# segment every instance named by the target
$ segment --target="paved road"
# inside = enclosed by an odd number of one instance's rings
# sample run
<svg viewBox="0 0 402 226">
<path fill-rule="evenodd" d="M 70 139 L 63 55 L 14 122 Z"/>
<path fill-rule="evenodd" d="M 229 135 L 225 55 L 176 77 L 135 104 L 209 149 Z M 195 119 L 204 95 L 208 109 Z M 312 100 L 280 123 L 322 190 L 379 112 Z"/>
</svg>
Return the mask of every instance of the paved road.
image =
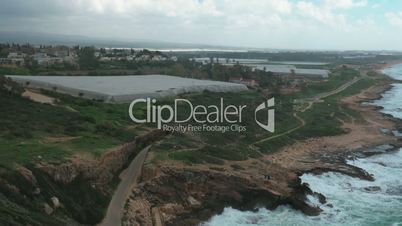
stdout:
<svg viewBox="0 0 402 226">
<path fill-rule="evenodd" d="M 116 190 L 108 207 L 107 213 L 105 217 L 102 222 L 99 226 L 121 226 L 121 219 L 124 206 L 127 199 L 131 193 L 132 187 L 137 184 L 137 180 L 141 173 L 142 167 L 150 146 L 148 146 L 141 151 L 134 159 L 130 164 L 128 168 L 121 173 L 120 178 L 121 180 Z"/>
</svg>

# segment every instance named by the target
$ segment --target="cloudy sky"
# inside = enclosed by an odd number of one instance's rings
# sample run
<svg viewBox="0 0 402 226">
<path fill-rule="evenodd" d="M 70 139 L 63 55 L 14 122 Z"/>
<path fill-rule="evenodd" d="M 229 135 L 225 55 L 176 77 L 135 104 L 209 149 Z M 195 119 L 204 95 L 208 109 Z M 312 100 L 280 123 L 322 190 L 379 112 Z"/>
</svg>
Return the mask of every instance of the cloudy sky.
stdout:
<svg viewBox="0 0 402 226">
<path fill-rule="evenodd" d="M 0 31 L 30 31 L 63 34 L 79 35 L 120 40 L 155 40 L 172 42 L 270 48 L 325 49 L 387 49 L 402 50 L 402 1 L 398 0 L 67 0 L 0 0 Z"/>
</svg>

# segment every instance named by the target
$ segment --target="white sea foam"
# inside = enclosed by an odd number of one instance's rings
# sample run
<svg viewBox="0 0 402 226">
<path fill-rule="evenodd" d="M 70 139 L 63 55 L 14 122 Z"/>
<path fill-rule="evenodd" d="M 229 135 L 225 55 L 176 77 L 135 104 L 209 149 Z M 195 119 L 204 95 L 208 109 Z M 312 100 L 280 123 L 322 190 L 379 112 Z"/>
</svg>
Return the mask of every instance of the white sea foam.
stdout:
<svg viewBox="0 0 402 226">
<path fill-rule="evenodd" d="M 255 212 L 246 211 L 246 212 L 239 211 L 232 208 L 226 208 L 222 214 L 215 216 L 208 222 L 203 225 L 212 226 L 248 226 L 255 225 L 259 226 L 280 225 L 298 225 L 302 226 L 307 225 L 347 225 L 360 226 L 393 225 L 402 224 L 402 150 L 395 153 L 379 155 L 348 162 L 349 164 L 354 165 L 363 169 L 374 175 L 375 181 L 367 181 L 354 178 L 338 173 L 325 173 L 318 176 L 310 174 L 305 174 L 301 177 L 302 181 L 308 183 L 313 191 L 319 192 L 327 197 L 327 204 L 321 205 L 314 197 L 309 197 L 310 203 L 317 205 L 324 211 L 318 216 L 310 217 L 305 215 L 287 206 L 281 206 L 273 211 L 262 208 Z"/>
<path fill-rule="evenodd" d="M 305 174 L 301 176 L 302 181 L 308 183 L 312 190 L 321 193 L 327 197 L 327 204 L 322 205 L 313 197 L 308 197 L 309 202 L 320 207 L 323 211 L 319 216 L 311 217 L 305 215 L 287 206 L 281 206 L 272 212 L 263 208 L 255 212 L 244 212 L 236 210 L 232 208 L 226 208 L 222 214 L 214 216 L 207 222 L 203 225 L 212 226 L 275 226 L 279 225 L 288 226 L 303 226 L 307 225 L 326 226 L 338 225 L 359 226 L 402 226 L 402 149 L 396 152 L 378 155 L 347 162 L 350 164 L 362 168 L 374 176 L 375 181 L 367 181 L 354 178 L 338 173 L 331 172 L 320 175 Z M 391 90 L 385 93 L 382 99 L 374 102 L 374 104 L 384 107 L 383 112 L 402 119 L 402 84 L 395 84 Z M 402 65 L 397 65 L 384 71 L 394 78 L 402 80 Z"/>
</svg>

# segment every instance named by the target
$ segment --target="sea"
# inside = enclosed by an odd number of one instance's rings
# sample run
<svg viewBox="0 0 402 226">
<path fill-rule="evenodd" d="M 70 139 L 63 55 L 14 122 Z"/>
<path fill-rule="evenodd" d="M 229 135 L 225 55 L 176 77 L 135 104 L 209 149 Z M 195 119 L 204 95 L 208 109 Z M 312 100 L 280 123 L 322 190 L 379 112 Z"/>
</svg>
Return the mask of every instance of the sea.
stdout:
<svg viewBox="0 0 402 226">
<path fill-rule="evenodd" d="M 392 152 L 348 161 L 349 164 L 362 168 L 374 176 L 375 181 L 367 181 L 345 175 L 339 173 L 331 172 L 320 175 L 305 174 L 300 177 L 302 181 L 309 184 L 310 188 L 314 191 L 323 194 L 327 199 L 327 204 L 320 204 L 314 197 L 308 197 L 308 201 L 313 205 L 319 206 L 323 211 L 319 216 L 307 216 L 289 206 L 281 206 L 272 211 L 262 208 L 254 212 L 250 211 L 240 211 L 229 207 L 225 208 L 221 214 L 213 216 L 209 221 L 202 224 L 204 226 L 333 226 L 338 226 L 342 225 L 353 226 L 402 226 L 402 149 Z M 372 104 L 383 107 L 382 112 L 392 115 L 394 117 L 402 119 L 402 84 L 393 84 L 392 88 L 383 94 L 381 99 L 372 102 Z M 384 73 L 397 80 L 402 80 L 402 64 L 398 64 L 384 70 Z"/>
</svg>

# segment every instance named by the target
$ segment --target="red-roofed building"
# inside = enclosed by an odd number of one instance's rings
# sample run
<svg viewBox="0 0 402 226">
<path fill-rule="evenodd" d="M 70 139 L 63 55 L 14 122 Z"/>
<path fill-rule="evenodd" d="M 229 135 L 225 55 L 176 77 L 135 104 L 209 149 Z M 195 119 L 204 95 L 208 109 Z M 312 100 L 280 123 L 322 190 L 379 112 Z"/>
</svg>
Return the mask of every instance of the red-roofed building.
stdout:
<svg viewBox="0 0 402 226">
<path fill-rule="evenodd" d="M 253 79 L 245 79 L 241 77 L 231 77 L 229 80 L 229 82 L 235 83 L 242 84 L 249 86 L 256 86 L 259 84 Z"/>
</svg>

